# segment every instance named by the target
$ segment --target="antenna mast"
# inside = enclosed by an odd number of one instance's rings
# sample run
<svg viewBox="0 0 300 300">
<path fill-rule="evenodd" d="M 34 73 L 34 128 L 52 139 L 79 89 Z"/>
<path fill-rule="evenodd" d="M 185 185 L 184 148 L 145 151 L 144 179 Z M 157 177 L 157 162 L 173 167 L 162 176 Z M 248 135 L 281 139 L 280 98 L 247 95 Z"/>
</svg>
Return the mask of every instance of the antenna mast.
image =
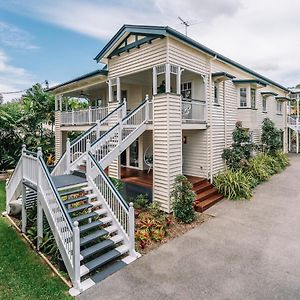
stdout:
<svg viewBox="0 0 300 300">
<path fill-rule="evenodd" d="M 178 18 L 181 22 L 181 25 L 182 23 L 185 27 L 185 34 L 187 37 L 187 30 L 190 25 L 191 24 L 187 21 L 184 21 L 179 15 Z"/>
</svg>

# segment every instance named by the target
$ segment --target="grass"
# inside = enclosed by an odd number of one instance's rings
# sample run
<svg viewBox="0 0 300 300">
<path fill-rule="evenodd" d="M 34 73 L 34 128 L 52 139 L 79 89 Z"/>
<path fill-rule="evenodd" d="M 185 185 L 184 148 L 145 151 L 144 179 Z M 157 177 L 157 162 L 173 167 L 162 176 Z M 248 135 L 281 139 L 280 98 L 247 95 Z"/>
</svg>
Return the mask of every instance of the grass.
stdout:
<svg viewBox="0 0 300 300">
<path fill-rule="evenodd" d="M 21 299 L 72 299 L 68 294 L 68 288 L 57 276 L 53 274 L 49 268 L 41 259 L 20 237 L 10 225 L 5 218 L 1 216 L 0 219 L 0 299 L 12 299 L 16 300 Z M 0 180 L 0 210 L 1 212 L 5 210 L 5 183 Z"/>
</svg>

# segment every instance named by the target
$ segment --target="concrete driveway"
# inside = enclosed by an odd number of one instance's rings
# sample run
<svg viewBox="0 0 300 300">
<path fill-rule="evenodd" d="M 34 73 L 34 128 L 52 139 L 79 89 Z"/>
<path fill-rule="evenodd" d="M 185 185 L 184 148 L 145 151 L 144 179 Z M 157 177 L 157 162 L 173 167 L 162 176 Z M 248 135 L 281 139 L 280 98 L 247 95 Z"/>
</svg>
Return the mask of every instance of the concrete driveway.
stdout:
<svg viewBox="0 0 300 300">
<path fill-rule="evenodd" d="M 291 156 L 292 165 L 279 175 L 273 176 L 270 181 L 256 188 L 254 198 L 250 201 L 241 201 L 237 202 L 224 200 L 205 212 L 215 216 L 207 222 L 143 257 L 82 294 L 78 299 L 103 299 L 107 300 L 120 299 L 124 300 L 147 299 L 284 299 L 300 299 L 300 156 Z"/>
</svg>

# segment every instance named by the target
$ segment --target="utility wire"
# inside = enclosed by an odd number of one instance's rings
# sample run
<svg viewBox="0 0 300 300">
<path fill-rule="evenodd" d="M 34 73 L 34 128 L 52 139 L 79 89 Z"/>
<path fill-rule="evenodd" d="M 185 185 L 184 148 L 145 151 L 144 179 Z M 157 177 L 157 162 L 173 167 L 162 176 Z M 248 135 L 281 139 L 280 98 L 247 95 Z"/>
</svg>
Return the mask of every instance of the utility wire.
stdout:
<svg viewBox="0 0 300 300">
<path fill-rule="evenodd" d="M 5 95 L 12 94 L 16 94 L 20 93 L 25 92 L 31 88 L 27 88 L 27 89 L 17 91 L 1 92 L 0 93 L 0 94 Z M 48 87 L 49 89 L 49 85 L 48 80 L 46 80 L 44 81 L 38 84 L 41 84 L 39 85 L 45 84 L 47 89 Z"/>
</svg>

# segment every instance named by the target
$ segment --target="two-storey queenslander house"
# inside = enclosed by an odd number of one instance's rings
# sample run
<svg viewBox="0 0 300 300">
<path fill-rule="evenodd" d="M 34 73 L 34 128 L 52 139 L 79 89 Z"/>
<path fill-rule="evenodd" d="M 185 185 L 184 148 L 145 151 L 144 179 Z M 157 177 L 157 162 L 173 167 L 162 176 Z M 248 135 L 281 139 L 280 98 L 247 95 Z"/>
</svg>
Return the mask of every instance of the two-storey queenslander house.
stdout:
<svg viewBox="0 0 300 300">
<path fill-rule="evenodd" d="M 134 209 L 117 190 L 108 175 L 125 181 L 125 192 L 130 195 L 147 192 L 166 212 L 172 211 L 170 195 L 176 175 L 185 174 L 193 183 L 198 195 L 196 209 L 202 211 L 219 200 L 220 196 L 208 181 L 225 166 L 221 156 L 223 149 L 231 145 L 233 131 L 238 120 L 252 132 L 253 141 L 259 142 L 261 132 L 261 125 L 264 118 L 269 116 L 282 131 L 284 151 L 287 150 L 288 132 L 298 130 L 299 115 L 287 124 L 287 104 L 289 90 L 275 82 L 213 51 L 169 27 L 124 25 L 99 53 L 95 59 L 105 67 L 49 89 L 56 97 L 55 128 L 56 164 L 51 174 L 43 161 L 42 148 L 36 153 L 28 151 L 23 146 L 22 155 L 6 187 L 6 211 L 11 214 L 11 209 L 16 202 L 22 205 L 22 231 L 26 233 L 28 208 L 37 205 L 37 243 L 38 249 L 43 241 L 43 222 L 46 217 L 73 285 L 70 291 L 71 295 L 77 295 L 136 259 L 139 255 L 135 250 Z M 70 97 L 86 98 L 89 102 L 89 108 L 84 110 L 70 110 L 67 103 Z M 74 130 L 82 133 L 71 142 L 67 135 Z M 297 147 L 299 151 L 299 135 L 297 134 Z"/>
<path fill-rule="evenodd" d="M 270 117 L 283 132 L 284 150 L 287 150 L 287 125 L 286 121 L 287 105 L 289 91 L 281 85 L 257 73 L 187 37 L 169 27 L 124 25 L 99 53 L 94 59 L 99 63 L 103 63 L 106 67 L 49 89 L 56 95 L 56 156 L 58 160 L 66 149 L 68 131 L 86 131 L 119 105 L 125 101 L 126 107 L 123 117 L 136 109 L 145 99 L 149 100 L 144 129 L 134 136 L 127 148 L 122 150 L 108 168 L 110 176 L 126 180 L 126 176 L 141 177 L 133 182 L 153 190 L 153 199 L 161 204 L 164 210 L 170 211 L 170 192 L 175 176 L 181 174 L 206 178 L 210 179 L 224 167 L 224 162 L 221 157 L 224 148 L 230 146 L 235 123 L 239 121 L 252 132 L 253 140 L 259 142 L 262 122 L 265 117 Z M 90 108 L 83 111 L 70 111 L 62 99 L 66 97 L 79 97 L 87 94 Z M 112 127 L 105 124 L 99 127 L 101 134 Z M 147 172 L 137 172 L 150 169 L 147 183 L 141 183 Z M 153 163 L 146 162 L 153 153 Z"/>
</svg>

